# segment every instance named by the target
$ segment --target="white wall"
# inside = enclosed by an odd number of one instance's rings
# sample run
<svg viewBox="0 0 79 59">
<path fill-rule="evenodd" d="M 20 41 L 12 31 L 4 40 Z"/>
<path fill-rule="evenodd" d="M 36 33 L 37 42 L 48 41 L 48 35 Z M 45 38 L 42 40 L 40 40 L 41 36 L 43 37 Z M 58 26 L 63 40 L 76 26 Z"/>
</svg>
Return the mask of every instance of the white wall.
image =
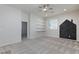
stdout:
<svg viewBox="0 0 79 59">
<path fill-rule="evenodd" d="M 47 36 L 58 37 L 59 39 L 59 25 L 67 19 L 71 21 L 72 18 L 73 20 L 73 21 L 77 26 L 77 41 L 79 41 L 79 11 L 72 11 L 74 12 L 70 12 L 58 15 L 47 19 L 46 24 L 46 30 Z M 50 30 L 48 27 L 48 21 L 51 20 L 58 20 L 58 29 L 54 30 Z"/>
<path fill-rule="evenodd" d="M 27 13 L 23 12 L 21 13 L 22 19 L 23 22 L 27 22 L 27 38 L 30 39 L 36 38 L 41 36 L 44 35 L 43 32 L 37 32 L 38 28 L 37 30 L 38 27 L 38 24 L 42 22 L 43 23 L 44 22 L 43 18 L 33 13 Z"/>
<path fill-rule="evenodd" d="M 21 13 L 22 21 L 27 22 L 29 21 L 28 17 L 28 13 L 22 11 Z"/>
<path fill-rule="evenodd" d="M 44 35 L 44 32 L 38 32 L 38 28 L 37 30 L 38 24 L 42 22 L 43 23 L 44 22 L 43 18 L 38 16 L 34 14 L 31 14 L 30 21 L 30 37 L 31 39 L 34 38 L 40 37 Z"/>
<path fill-rule="evenodd" d="M 0 46 L 4 46 L 5 45 L 14 43 L 22 41 L 21 40 L 21 12 L 18 10 L 14 8 L 3 5 L 0 5 Z"/>
<path fill-rule="evenodd" d="M 36 29 L 37 31 L 36 27 L 37 29 L 37 24 L 41 22 L 42 21 L 44 21 L 43 18 L 38 16 L 39 15 L 26 13 L 20 10 L 21 9 L 16 9 L 16 8 L 4 5 L 0 5 L 0 46 L 2 46 L 14 43 L 21 42 L 21 30 L 22 26 L 21 28 L 22 24 L 21 23 L 22 21 L 27 22 L 27 30 L 28 34 L 27 34 L 29 39 L 30 37 L 31 39 L 42 36 L 43 34 L 44 36 L 43 32 L 37 32 Z"/>
</svg>

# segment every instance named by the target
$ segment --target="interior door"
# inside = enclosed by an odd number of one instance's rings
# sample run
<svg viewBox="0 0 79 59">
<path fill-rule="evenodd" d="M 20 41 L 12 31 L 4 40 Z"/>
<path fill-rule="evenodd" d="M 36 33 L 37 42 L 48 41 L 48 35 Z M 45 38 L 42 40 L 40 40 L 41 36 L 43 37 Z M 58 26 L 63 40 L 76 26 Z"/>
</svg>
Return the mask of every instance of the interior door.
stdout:
<svg viewBox="0 0 79 59">
<path fill-rule="evenodd" d="M 27 22 L 22 22 L 22 38 L 27 37 Z"/>
</svg>

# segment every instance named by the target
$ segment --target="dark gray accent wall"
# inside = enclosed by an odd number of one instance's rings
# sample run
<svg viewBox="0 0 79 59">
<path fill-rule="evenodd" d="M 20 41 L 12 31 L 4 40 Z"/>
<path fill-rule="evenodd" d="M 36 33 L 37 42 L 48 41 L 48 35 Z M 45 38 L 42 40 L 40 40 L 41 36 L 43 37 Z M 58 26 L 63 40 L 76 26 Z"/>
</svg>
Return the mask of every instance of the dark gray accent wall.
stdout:
<svg viewBox="0 0 79 59">
<path fill-rule="evenodd" d="M 60 26 L 60 37 L 62 38 L 66 38 L 74 40 L 76 40 L 76 24 L 73 23 L 71 19 L 71 21 L 67 20 L 65 20 Z"/>
</svg>

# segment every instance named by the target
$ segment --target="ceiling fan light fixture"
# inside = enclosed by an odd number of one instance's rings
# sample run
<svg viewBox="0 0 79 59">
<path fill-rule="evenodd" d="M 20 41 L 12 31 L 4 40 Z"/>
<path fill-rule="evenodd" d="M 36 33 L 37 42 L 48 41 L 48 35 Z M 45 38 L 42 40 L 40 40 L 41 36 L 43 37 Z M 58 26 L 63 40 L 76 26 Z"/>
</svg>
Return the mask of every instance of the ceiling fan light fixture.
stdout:
<svg viewBox="0 0 79 59">
<path fill-rule="evenodd" d="M 64 9 L 64 11 L 67 11 L 67 9 Z"/>
<path fill-rule="evenodd" d="M 52 12 L 53 8 L 48 4 L 45 4 L 40 6 L 38 7 L 40 8 L 42 13 L 44 13 L 45 18 L 46 17 L 50 15 L 47 13 L 54 13 Z"/>
<path fill-rule="evenodd" d="M 46 9 L 45 7 L 43 10 L 44 12 L 48 10 Z"/>
</svg>

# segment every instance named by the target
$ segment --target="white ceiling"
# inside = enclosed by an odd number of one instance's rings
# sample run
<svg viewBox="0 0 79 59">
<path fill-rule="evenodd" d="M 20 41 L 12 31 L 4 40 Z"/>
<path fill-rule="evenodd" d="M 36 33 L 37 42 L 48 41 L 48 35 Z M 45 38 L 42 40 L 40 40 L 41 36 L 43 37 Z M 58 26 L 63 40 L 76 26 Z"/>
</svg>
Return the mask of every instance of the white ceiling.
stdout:
<svg viewBox="0 0 79 59">
<path fill-rule="evenodd" d="M 48 17 L 52 16 L 66 12 L 68 12 L 79 9 L 79 5 L 77 4 L 50 4 L 50 8 L 51 6 L 53 8 L 53 12 L 48 13 Z M 42 12 L 38 7 L 41 5 L 39 4 L 9 4 L 9 6 L 17 8 L 22 10 L 26 12 L 31 12 L 39 15 L 45 17 L 45 16 Z M 64 9 L 67 9 L 67 11 L 64 11 Z"/>
</svg>

